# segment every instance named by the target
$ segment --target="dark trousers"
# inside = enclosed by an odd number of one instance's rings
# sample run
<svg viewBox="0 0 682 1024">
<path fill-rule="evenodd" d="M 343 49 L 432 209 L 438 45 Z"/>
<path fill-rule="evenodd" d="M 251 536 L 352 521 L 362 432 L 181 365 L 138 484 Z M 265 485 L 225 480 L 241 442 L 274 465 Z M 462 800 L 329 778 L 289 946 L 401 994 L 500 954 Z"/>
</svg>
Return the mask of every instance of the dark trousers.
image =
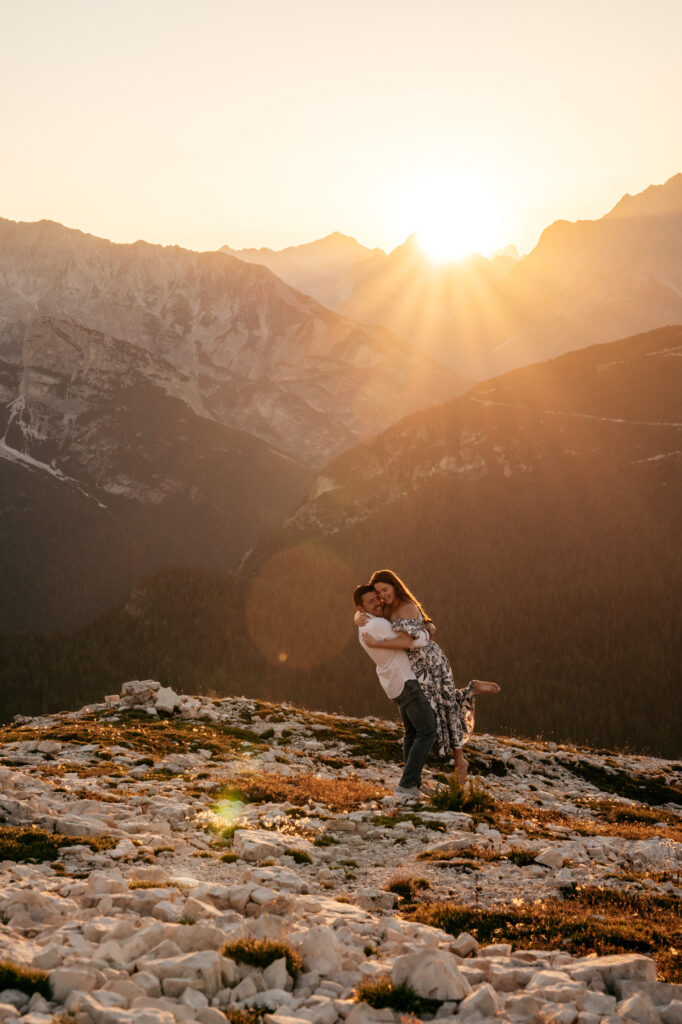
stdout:
<svg viewBox="0 0 682 1024">
<path fill-rule="evenodd" d="M 404 770 L 399 785 L 404 788 L 420 787 L 422 770 L 437 734 L 435 715 L 425 695 L 416 679 L 410 679 L 405 684 L 403 691 L 394 701 L 398 707 L 404 727 Z"/>
</svg>

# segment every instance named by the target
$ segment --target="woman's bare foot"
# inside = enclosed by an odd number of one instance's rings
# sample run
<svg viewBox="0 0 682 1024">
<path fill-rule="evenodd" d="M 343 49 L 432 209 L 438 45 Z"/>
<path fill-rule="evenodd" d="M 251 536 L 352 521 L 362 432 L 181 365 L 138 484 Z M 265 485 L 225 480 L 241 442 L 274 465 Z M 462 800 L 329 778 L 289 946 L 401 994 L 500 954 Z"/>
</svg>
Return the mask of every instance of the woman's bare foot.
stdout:
<svg viewBox="0 0 682 1024">
<path fill-rule="evenodd" d="M 496 682 L 477 680 L 473 680 L 475 689 L 474 691 L 476 695 L 487 693 L 500 693 L 500 687 Z"/>
<path fill-rule="evenodd" d="M 458 781 L 460 786 L 463 786 L 466 780 L 468 772 L 468 762 L 464 757 L 461 748 L 457 748 L 453 751 L 454 759 L 454 772 L 455 776 Z"/>
</svg>

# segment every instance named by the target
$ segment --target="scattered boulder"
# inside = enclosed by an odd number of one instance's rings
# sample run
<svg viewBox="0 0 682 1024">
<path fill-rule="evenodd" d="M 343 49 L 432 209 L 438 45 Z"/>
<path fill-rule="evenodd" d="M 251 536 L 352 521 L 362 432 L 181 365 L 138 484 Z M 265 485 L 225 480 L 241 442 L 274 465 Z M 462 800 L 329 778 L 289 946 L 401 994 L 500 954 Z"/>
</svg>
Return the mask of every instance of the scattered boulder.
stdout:
<svg viewBox="0 0 682 1024">
<path fill-rule="evenodd" d="M 392 979 L 395 985 L 406 981 L 420 997 L 441 1000 L 461 1000 L 472 993 L 471 986 L 459 970 L 455 957 L 445 950 L 427 950 L 398 957 L 393 964 Z"/>
</svg>

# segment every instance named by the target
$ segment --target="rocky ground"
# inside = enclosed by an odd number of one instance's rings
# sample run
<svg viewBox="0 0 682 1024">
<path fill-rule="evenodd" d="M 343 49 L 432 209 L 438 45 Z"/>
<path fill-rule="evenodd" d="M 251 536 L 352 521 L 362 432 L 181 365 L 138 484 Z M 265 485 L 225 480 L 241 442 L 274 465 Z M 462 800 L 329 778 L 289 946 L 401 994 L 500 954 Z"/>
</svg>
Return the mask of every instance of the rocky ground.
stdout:
<svg viewBox="0 0 682 1024">
<path fill-rule="evenodd" d="M 392 722 L 356 720 L 239 698 L 181 697 L 154 682 L 125 683 L 121 697 L 71 713 L 17 720 L 0 732 L 0 1019 L 35 1024 L 57 1018 L 83 1024 L 170 1024 L 195 1019 L 204 1024 L 304 1024 L 353 1024 L 410 1019 L 514 1022 L 682 1024 L 682 986 L 678 979 L 682 874 L 682 764 L 641 756 L 591 751 L 535 741 L 476 736 L 469 749 L 472 782 L 463 790 L 447 786 L 436 762 L 426 775 L 432 794 L 419 804 L 401 804 L 391 795 L 400 775 L 400 730 Z"/>
</svg>

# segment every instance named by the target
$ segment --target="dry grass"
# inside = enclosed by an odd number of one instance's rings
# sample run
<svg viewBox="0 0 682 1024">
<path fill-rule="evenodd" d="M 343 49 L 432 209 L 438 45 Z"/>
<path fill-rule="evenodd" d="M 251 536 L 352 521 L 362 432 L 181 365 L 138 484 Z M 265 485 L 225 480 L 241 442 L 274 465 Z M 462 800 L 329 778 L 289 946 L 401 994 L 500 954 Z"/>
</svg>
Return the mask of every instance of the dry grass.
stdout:
<svg viewBox="0 0 682 1024">
<path fill-rule="evenodd" d="M 354 777 L 342 778 L 323 778 L 310 773 L 287 777 L 276 774 L 260 773 L 256 776 L 238 776 L 227 786 L 212 795 L 218 799 L 240 799 L 245 802 L 262 803 L 280 803 L 305 804 L 310 800 L 324 805 L 333 811 L 348 811 L 356 809 L 369 802 L 376 801 L 389 793 L 385 788 Z"/>
<path fill-rule="evenodd" d="M 200 748 L 209 749 L 216 755 L 239 751 L 245 743 L 261 749 L 267 748 L 258 735 L 250 730 L 219 722 L 201 721 L 184 721 L 172 718 L 152 718 L 144 712 L 133 710 L 118 711 L 114 714 L 91 713 L 76 721 L 59 721 L 42 730 L 25 727 L 0 726 L 0 743 L 50 739 L 65 743 L 87 744 L 98 743 L 102 749 L 94 755 L 99 759 L 110 757 L 106 748 L 116 746 L 161 758 L 181 751 L 190 752 Z"/>
<path fill-rule="evenodd" d="M 632 808 L 628 808 L 629 816 L 617 818 L 599 810 L 599 806 L 613 807 L 611 801 L 596 801 L 595 807 L 582 802 L 597 814 L 594 819 L 581 814 L 569 814 L 556 810 L 540 808 L 527 804 L 514 804 L 498 801 L 495 809 L 494 820 L 495 827 L 507 834 L 521 825 L 530 838 L 547 838 L 555 835 L 552 826 L 560 826 L 569 829 L 582 836 L 617 836 L 635 840 L 661 836 L 682 842 L 682 820 L 665 811 L 651 813 L 644 807 L 640 815 L 635 815 Z"/>
<path fill-rule="evenodd" d="M 237 940 L 223 946 L 220 953 L 238 963 L 264 968 L 279 959 L 285 958 L 287 971 L 294 981 L 298 978 L 303 966 L 300 955 L 286 942 L 251 938 Z"/>
<path fill-rule="evenodd" d="M 117 845 L 118 839 L 107 837 L 83 836 L 67 836 L 56 833 L 49 833 L 42 829 L 26 826 L 0 826 L 0 860 L 8 860 L 18 862 L 40 862 L 57 860 L 60 849 L 67 846 L 87 845 L 94 851 L 110 849 Z"/>
<path fill-rule="evenodd" d="M 406 981 L 396 986 L 388 975 L 384 975 L 378 978 L 372 978 L 360 983 L 354 993 L 354 1000 L 366 1003 L 375 1009 L 389 1008 L 396 1012 L 409 1015 L 422 1015 L 435 1013 L 441 1004 L 440 1000 L 429 999 L 418 996 L 414 989 Z"/>
<path fill-rule="evenodd" d="M 52 992 L 47 973 L 41 970 L 23 967 L 9 961 L 1 960 L 0 965 L 0 991 L 11 989 L 18 990 L 30 996 L 37 992 L 49 1001 L 52 997 Z"/>
<path fill-rule="evenodd" d="M 577 887 L 562 889 L 563 898 L 554 897 L 521 907 L 508 905 L 486 909 L 479 909 L 465 904 L 445 903 L 420 904 L 405 911 L 406 916 L 443 929 L 454 936 L 466 930 L 481 942 L 511 942 L 515 948 L 563 949 L 578 957 L 590 954 L 639 953 L 655 958 L 662 978 L 670 982 L 680 980 L 680 902 L 673 896 L 646 895 L 593 886 Z"/>
<path fill-rule="evenodd" d="M 424 877 L 405 875 L 396 875 L 386 881 L 383 887 L 385 891 L 391 892 L 399 896 L 406 902 L 414 902 L 420 893 L 431 888 L 431 883 Z"/>
</svg>

